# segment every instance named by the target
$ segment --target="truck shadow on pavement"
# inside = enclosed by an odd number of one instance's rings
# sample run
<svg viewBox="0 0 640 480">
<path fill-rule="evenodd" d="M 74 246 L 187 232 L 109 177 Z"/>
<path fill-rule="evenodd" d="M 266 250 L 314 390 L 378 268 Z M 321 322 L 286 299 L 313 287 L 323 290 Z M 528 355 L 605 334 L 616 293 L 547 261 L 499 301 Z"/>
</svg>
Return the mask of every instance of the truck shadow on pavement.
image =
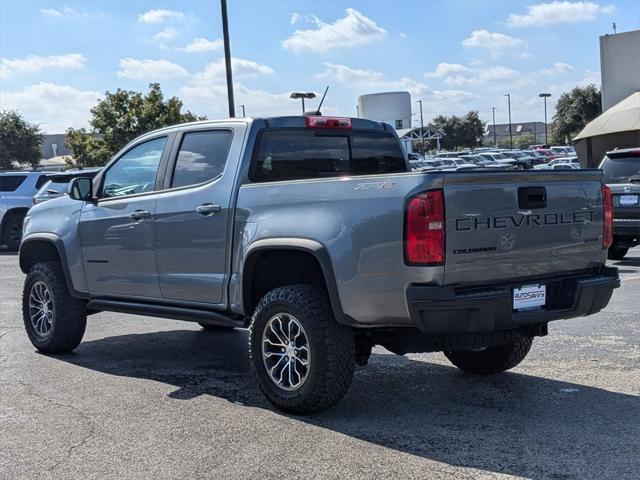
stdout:
<svg viewBox="0 0 640 480">
<path fill-rule="evenodd" d="M 373 353 L 369 366 L 357 370 L 351 390 L 343 401 L 332 409 L 310 417 L 288 417 L 383 447 L 453 465 L 533 478 L 630 478 L 637 474 L 640 445 L 640 402 L 638 397 L 587 386 L 516 373 L 487 377 L 476 377 L 465 374 L 452 367 L 390 355 Z M 247 363 L 246 351 L 247 333 L 243 329 L 221 334 L 186 329 L 111 337 L 82 343 L 74 354 L 56 357 L 78 366 L 112 375 L 152 380 L 178 387 L 169 397 L 186 400 L 202 395 L 210 395 L 248 406 L 274 410 L 258 390 Z"/>
</svg>

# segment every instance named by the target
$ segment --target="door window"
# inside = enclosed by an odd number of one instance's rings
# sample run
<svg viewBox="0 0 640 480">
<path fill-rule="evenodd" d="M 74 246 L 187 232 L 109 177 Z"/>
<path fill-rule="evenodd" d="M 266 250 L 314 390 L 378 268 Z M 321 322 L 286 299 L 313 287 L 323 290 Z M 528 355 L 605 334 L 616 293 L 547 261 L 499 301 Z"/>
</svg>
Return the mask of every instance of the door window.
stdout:
<svg viewBox="0 0 640 480">
<path fill-rule="evenodd" d="M 194 185 L 206 182 L 222 174 L 226 163 L 232 140 L 232 132 L 227 130 L 217 130 L 185 133 L 182 140 L 177 159 L 171 184 L 172 188 Z"/>
<path fill-rule="evenodd" d="M 129 150 L 116 161 L 107 171 L 105 175 L 101 198 L 108 198 L 149 192 L 154 190 L 157 172 L 167 138 L 161 137 L 140 144 Z"/>
</svg>

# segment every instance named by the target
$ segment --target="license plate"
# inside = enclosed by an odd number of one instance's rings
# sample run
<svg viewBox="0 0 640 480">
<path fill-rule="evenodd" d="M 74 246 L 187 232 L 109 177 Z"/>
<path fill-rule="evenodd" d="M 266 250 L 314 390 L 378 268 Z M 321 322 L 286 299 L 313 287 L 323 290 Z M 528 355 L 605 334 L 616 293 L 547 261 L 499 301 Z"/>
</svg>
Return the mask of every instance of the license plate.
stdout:
<svg viewBox="0 0 640 480">
<path fill-rule="evenodd" d="M 545 285 L 526 285 L 519 288 L 513 288 L 513 309 L 518 311 L 539 308 L 545 305 L 546 297 L 546 289 Z"/>
<path fill-rule="evenodd" d="M 620 205 L 634 205 L 638 204 L 638 195 L 621 195 L 620 198 Z"/>
</svg>

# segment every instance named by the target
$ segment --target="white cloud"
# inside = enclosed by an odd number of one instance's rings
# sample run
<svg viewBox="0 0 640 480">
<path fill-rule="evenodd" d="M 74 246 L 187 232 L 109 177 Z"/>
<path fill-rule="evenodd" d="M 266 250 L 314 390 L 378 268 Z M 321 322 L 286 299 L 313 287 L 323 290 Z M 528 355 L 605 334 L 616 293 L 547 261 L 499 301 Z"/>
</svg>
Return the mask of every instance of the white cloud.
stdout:
<svg viewBox="0 0 640 480">
<path fill-rule="evenodd" d="M 448 63 L 439 63 L 436 68 L 433 72 L 429 72 L 425 74 L 425 78 L 436 78 L 445 77 L 449 76 L 453 74 L 459 74 L 472 71 L 471 69 L 463 65 L 454 63 Z"/>
<path fill-rule="evenodd" d="M 255 78 L 261 76 L 266 76 L 271 75 L 275 72 L 269 66 L 249 60 L 232 57 L 232 68 L 234 78 L 246 77 Z M 225 67 L 224 58 L 220 58 L 218 61 L 207 64 L 204 70 L 193 75 L 190 84 L 193 86 L 200 86 L 204 87 L 224 78 L 226 73 Z"/>
<path fill-rule="evenodd" d="M 477 48 L 483 48 L 489 51 L 493 56 L 497 56 L 506 50 L 523 48 L 526 44 L 523 40 L 500 33 L 494 32 L 490 32 L 485 29 L 473 31 L 468 38 L 462 41 L 462 45 L 466 47 Z"/>
<path fill-rule="evenodd" d="M 220 39 L 213 40 L 209 40 L 205 38 L 196 38 L 186 46 L 181 48 L 176 48 L 180 51 L 193 53 L 217 51 L 223 48 L 223 41 Z"/>
<path fill-rule="evenodd" d="M 42 56 L 30 55 L 24 58 L 19 58 L 11 59 L 3 57 L 0 61 L 0 76 L 5 77 L 12 73 L 35 72 L 47 69 L 82 69 L 86 64 L 87 59 L 82 54 L 76 53 L 71 54 Z"/>
<path fill-rule="evenodd" d="M 87 18 L 96 15 L 101 15 L 101 13 L 96 12 L 92 13 L 86 12 L 82 12 L 69 7 L 65 5 L 62 9 L 49 8 L 45 9 L 40 9 L 39 12 L 42 16 L 53 18 Z"/>
<path fill-rule="evenodd" d="M 448 76 L 444 80 L 446 84 L 451 85 L 461 86 L 465 85 L 470 86 L 478 86 L 483 85 L 487 88 L 496 88 L 501 89 L 507 84 L 513 85 L 517 80 L 518 84 L 529 82 L 527 78 L 523 77 L 521 73 L 508 67 L 497 65 L 495 66 L 482 68 L 470 69 L 466 71 Z"/>
<path fill-rule="evenodd" d="M 88 126 L 90 115 L 90 110 L 98 101 L 101 96 L 101 92 L 88 90 L 79 90 L 74 87 L 44 82 L 28 86 L 24 90 L 17 92 L 2 92 L 2 108 L 18 110 L 29 121 L 39 124 L 46 133 L 63 133 L 70 127 L 78 128 Z"/>
<path fill-rule="evenodd" d="M 352 68 L 344 65 L 329 63 L 324 63 L 325 70 L 315 76 L 318 78 L 327 78 L 333 80 L 337 80 L 343 83 L 363 89 L 370 90 L 404 90 L 408 91 L 414 95 L 423 96 L 431 93 L 431 89 L 426 85 L 406 77 L 401 78 L 398 80 L 386 80 L 383 73 L 371 70 L 364 70 Z"/>
<path fill-rule="evenodd" d="M 376 83 L 384 81 L 384 75 L 380 72 L 370 70 L 356 69 L 343 65 L 326 62 L 323 64 L 326 68 L 325 71 L 317 75 L 318 78 L 326 78 L 338 80 L 339 82 L 365 84 Z"/>
<path fill-rule="evenodd" d="M 290 99 L 290 92 L 273 93 L 260 89 L 253 90 L 236 81 L 234 89 L 237 115 L 241 115 L 240 105 L 246 105 L 247 115 L 253 117 L 283 115 L 300 115 L 300 102 Z M 224 118 L 228 116 L 227 95 L 226 85 L 223 83 L 211 84 L 197 85 L 193 84 L 182 87 L 178 92 L 180 97 L 185 102 L 185 106 L 196 113 L 205 113 L 211 118 Z M 323 108 L 323 113 L 330 113 L 329 109 Z"/>
<path fill-rule="evenodd" d="M 163 42 L 161 41 L 166 41 L 171 40 L 175 38 L 179 35 L 179 33 L 176 29 L 172 28 L 165 28 L 152 36 L 153 40 Z"/>
<path fill-rule="evenodd" d="M 575 72 L 578 70 L 575 67 L 569 64 L 562 62 L 555 62 L 550 68 L 539 71 L 540 75 L 550 76 L 557 75 L 562 75 Z"/>
<path fill-rule="evenodd" d="M 139 60 L 130 58 L 120 59 L 120 69 L 117 73 L 118 78 L 127 78 L 137 80 L 144 80 L 153 81 L 188 76 L 187 70 L 180 66 L 165 60 L 147 60 L 149 59 Z"/>
<path fill-rule="evenodd" d="M 138 16 L 138 20 L 140 23 L 153 24 L 161 24 L 170 21 L 177 20 L 181 20 L 185 18 L 185 14 L 181 12 L 177 11 L 160 9 L 152 9 Z"/>
<path fill-rule="evenodd" d="M 323 22 L 316 17 L 310 17 L 308 20 L 315 24 L 315 28 L 304 30 L 297 30 L 288 38 L 282 42 L 282 48 L 298 53 L 305 51 L 317 53 L 322 53 L 332 50 L 363 45 L 380 40 L 386 36 L 386 30 L 380 27 L 373 21 L 355 9 L 347 8 L 345 17 L 341 18 L 330 24 Z M 293 19 L 297 23 L 303 19 L 298 15 Z"/>
<path fill-rule="evenodd" d="M 577 2 L 563 1 L 555 1 L 550 3 L 544 3 L 527 6 L 527 13 L 522 15 L 514 14 L 509 15 L 506 22 L 508 26 L 517 28 L 521 27 L 542 26 L 569 23 L 577 23 L 594 20 L 604 14 L 611 14 L 615 12 L 615 8 L 613 5 L 603 6 L 596 3 L 581 1 Z"/>
</svg>

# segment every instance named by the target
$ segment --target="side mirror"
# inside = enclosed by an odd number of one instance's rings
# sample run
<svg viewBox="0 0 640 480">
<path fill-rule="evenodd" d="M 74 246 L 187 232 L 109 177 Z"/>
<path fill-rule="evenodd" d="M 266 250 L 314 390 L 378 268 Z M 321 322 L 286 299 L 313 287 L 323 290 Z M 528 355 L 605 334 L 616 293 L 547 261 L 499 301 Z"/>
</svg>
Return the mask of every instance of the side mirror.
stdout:
<svg viewBox="0 0 640 480">
<path fill-rule="evenodd" d="M 72 179 L 69 185 L 68 192 L 69 197 L 75 200 L 84 201 L 91 201 L 93 198 L 93 179 L 86 177 L 79 177 Z"/>
</svg>

